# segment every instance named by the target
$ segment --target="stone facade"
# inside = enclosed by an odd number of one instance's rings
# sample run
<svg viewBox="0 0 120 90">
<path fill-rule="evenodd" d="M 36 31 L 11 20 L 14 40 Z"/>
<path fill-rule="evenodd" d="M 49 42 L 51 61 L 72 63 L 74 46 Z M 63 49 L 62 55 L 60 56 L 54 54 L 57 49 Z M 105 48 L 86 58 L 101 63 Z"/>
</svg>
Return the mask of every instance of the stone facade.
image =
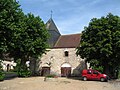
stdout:
<svg viewBox="0 0 120 90">
<path fill-rule="evenodd" d="M 50 74 L 55 74 L 59 76 L 61 76 L 61 67 L 64 66 L 62 67 L 67 67 L 68 64 L 71 68 L 71 75 L 78 76 L 82 75 L 81 74 L 81 70 L 87 67 L 86 66 L 86 65 L 83 59 L 82 59 L 78 56 L 74 53 L 76 53 L 76 49 L 74 48 L 58 48 L 56 49 L 50 49 L 47 53 L 42 56 L 41 60 L 40 69 L 42 69 L 42 67 L 50 67 Z M 68 53 L 68 56 L 65 56 L 65 51 L 69 52 Z"/>
<path fill-rule="evenodd" d="M 78 47 L 80 43 L 81 35 L 82 34 L 75 34 L 65 35 L 61 35 L 54 22 L 52 18 L 50 18 L 46 24 L 46 27 L 49 33 L 50 33 L 50 37 L 48 41 L 48 42 L 50 46 L 50 48 L 46 54 L 44 54 L 40 59 L 40 63 L 39 61 L 37 67 L 37 71 L 39 71 L 42 76 L 44 76 L 50 74 L 55 74 L 59 76 L 81 76 L 81 72 L 85 67 L 86 69 L 86 65 L 84 60 L 79 57 L 81 56 L 77 56 L 76 53 L 76 47 Z"/>
</svg>

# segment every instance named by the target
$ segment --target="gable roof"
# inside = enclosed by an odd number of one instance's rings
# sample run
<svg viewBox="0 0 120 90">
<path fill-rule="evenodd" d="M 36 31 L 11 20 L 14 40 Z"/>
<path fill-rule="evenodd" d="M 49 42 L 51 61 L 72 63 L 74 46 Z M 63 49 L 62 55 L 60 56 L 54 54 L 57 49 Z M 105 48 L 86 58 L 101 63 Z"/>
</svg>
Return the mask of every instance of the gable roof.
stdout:
<svg viewBox="0 0 120 90">
<path fill-rule="evenodd" d="M 79 46 L 81 37 L 81 34 L 73 34 L 69 35 L 64 35 L 60 36 L 58 40 L 54 46 L 54 48 L 75 48 Z"/>
</svg>

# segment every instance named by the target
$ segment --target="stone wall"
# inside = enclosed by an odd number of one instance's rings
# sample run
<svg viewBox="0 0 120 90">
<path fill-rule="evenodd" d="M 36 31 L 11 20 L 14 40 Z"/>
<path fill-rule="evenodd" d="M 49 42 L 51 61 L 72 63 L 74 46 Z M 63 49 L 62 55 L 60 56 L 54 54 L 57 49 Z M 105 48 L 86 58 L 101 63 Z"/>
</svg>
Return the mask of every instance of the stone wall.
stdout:
<svg viewBox="0 0 120 90">
<path fill-rule="evenodd" d="M 77 76 L 79 75 L 80 77 L 81 73 L 81 69 L 82 71 L 85 67 L 86 69 L 86 65 L 83 59 L 81 59 L 79 55 L 78 57 L 75 53 L 76 53 L 76 49 L 74 48 L 59 48 L 57 49 L 50 49 L 47 53 L 43 55 L 41 59 L 39 65 L 40 63 L 39 69 L 41 69 L 43 67 L 50 67 L 50 73 L 55 74 L 59 76 L 61 75 L 61 66 L 65 63 L 67 63 L 71 65 L 71 70 L 72 68 L 71 72 L 72 70 L 71 74 Z M 68 51 L 68 56 L 65 56 L 65 51 Z"/>
</svg>

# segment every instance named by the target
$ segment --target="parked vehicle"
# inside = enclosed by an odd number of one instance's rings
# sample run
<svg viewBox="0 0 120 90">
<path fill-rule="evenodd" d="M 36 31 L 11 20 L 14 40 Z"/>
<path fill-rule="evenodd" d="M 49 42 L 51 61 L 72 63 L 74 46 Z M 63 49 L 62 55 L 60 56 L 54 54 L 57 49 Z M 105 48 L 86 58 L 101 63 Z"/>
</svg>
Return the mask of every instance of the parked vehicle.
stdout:
<svg viewBox="0 0 120 90">
<path fill-rule="evenodd" d="M 84 81 L 91 80 L 99 80 L 103 82 L 104 81 L 108 81 L 109 77 L 105 74 L 101 74 L 99 71 L 90 69 L 86 69 L 82 71 L 82 76 Z"/>
</svg>

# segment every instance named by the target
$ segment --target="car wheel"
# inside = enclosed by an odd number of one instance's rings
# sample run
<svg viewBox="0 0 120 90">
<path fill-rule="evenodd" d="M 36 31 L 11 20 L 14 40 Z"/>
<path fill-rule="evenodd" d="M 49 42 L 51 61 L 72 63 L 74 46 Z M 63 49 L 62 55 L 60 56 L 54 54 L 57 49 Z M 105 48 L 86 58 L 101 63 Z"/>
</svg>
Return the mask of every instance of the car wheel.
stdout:
<svg viewBox="0 0 120 90">
<path fill-rule="evenodd" d="M 86 81 L 87 81 L 87 77 L 83 77 L 83 80 Z"/>
<path fill-rule="evenodd" d="M 100 81 L 103 82 L 106 80 L 103 78 L 101 78 Z"/>
</svg>

